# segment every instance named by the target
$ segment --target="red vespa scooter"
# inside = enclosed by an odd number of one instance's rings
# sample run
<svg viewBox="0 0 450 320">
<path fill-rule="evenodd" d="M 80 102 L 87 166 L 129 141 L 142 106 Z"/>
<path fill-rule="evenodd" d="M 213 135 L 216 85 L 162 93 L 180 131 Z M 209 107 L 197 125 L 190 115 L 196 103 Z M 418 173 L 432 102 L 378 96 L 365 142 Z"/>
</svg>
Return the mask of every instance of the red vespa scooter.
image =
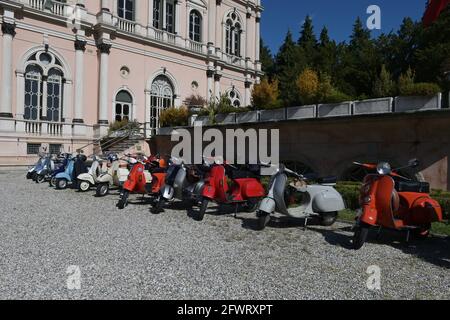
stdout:
<svg viewBox="0 0 450 320">
<path fill-rule="evenodd" d="M 130 193 L 136 193 L 144 196 L 148 194 L 153 197 L 157 197 L 162 187 L 163 187 L 166 175 L 167 167 L 166 161 L 158 156 L 153 156 L 149 158 L 145 157 L 136 158 L 136 162 L 133 166 L 127 180 L 124 184 L 117 206 L 120 209 L 124 209 L 128 204 L 128 200 Z"/>
<path fill-rule="evenodd" d="M 392 170 L 389 163 L 384 162 L 377 165 L 354 163 L 370 170 L 376 170 L 377 174 L 369 174 L 365 177 L 360 196 L 360 203 L 362 208 L 357 218 L 353 239 L 353 248 L 358 250 L 363 246 L 367 239 L 369 229 L 374 226 L 402 231 L 407 231 L 407 241 L 408 243 L 411 231 L 417 236 L 424 237 L 428 236 L 433 222 L 442 221 L 442 210 L 438 202 L 430 197 L 430 185 L 425 182 L 420 182 L 412 181 L 398 174 L 399 170 L 410 168 L 416 168 L 419 164 L 418 160 L 414 159 L 409 162 L 408 166 Z"/>
<path fill-rule="evenodd" d="M 216 161 L 211 167 L 205 178 L 205 185 L 202 192 L 200 210 L 195 214 L 194 219 L 198 221 L 203 221 L 209 202 L 213 201 L 219 204 L 232 205 L 236 205 L 236 213 L 239 205 L 243 205 L 247 212 L 252 212 L 256 210 L 260 200 L 266 195 L 265 189 L 261 183 L 259 177 L 251 170 L 240 170 L 236 167 L 226 163 L 222 164 Z M 232 182 L 231 187 L 228 183 L 227 178 L 228 176 Z"/>
</svg>

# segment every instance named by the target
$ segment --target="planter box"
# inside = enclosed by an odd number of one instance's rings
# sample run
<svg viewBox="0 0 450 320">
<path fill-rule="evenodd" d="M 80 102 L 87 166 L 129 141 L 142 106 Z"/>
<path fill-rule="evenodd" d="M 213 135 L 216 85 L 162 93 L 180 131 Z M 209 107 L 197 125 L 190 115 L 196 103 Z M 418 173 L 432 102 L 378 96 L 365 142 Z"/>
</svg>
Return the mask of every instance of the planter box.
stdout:
<svg viewBox="0 0 450 320">
<path fill-rule="evenodd" d="M 434 96 L 427 96 L 429 97 L 424 96 L 420 97 L 421 96 L 411 97 L 395 97 L 395 112 L 421 111 L 430 110 L 441 109 L 442 94 L 440 93 Z"/>
<path fill-rule="evenodd" d="M 165 136 L 171 135 L 171 134 L 174 129 L 173 127 L 161 127 L 163 128 L 158 128 L 156 131 L 157 135 L 164 135 L 162 136 L 167 135 Z"/>
<path fill-rule="evenodd" d="M 319 104 L 318 107 L 318 117 L 320 118 L 331 117 L 348 116 L 352 114 L 352 102 L 342 102 L 344 103 L 330 104 Z"/>
<path fill-rule="evenodd" d="M 264 110 L 260 111 L 260 121 L 264 122 L 273 121 L 278 121 L 285 120 L 286 118 L 286 113 L 285 108 L 281 108 L 283 109 Z"/>
<path fill-rule="evenodd" d="M 195 122 L 201 122 L 203 126 L 206 126 L 211 124 L 210 117 L 208 116 L 198 116 L 195 120 Z"/>
<path fill-rule="evenodd" d="M 250 111 L 252 112 L 248 112 L 236 114 L 236 123 L 251 123 L 258 122 L 259 120 L 259 112 L 257 111 Z"/>
<path fill-rule="evenodd" d="M 316 116 L 316 105 L 307 105 L 305 106 L 295 107 L 291 107 L 286 109 L 287 113 L 287 120 L 304 119 L 315 118 Z"/>
<path fill-rule="evenodd" d="M 229 114 L 217 114 L 215 120 L 216 118 L 216 122 L 220 124 L 235 124 L 236 122 L 236 113 L 231 113 Z"/>
<path fill-rule="evenodd" d="M 389 97 L 385 98 L 357 101 L 354 102 L 354 114 L 357 115 L 370 114 L 391 113 L 393 109 L 392 110 L 393 104 L 393 98 Z"/>
</svg>

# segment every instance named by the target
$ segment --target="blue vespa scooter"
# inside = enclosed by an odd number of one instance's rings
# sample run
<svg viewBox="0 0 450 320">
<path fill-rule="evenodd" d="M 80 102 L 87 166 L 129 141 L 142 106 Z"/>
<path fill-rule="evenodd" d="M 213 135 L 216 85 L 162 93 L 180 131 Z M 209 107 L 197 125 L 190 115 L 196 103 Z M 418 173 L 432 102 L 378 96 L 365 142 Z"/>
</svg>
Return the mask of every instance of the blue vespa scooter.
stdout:
<svg viewBox="0 0 450 320">
<path fill-rule="evenodd" d="M 56 176 L 61 173 L 64 173 L 69 163 L 72 159 L 72 155 L 70 154 L 65 154 L 63 155 L 63 159 L 58 166 L 58 164 L 57 164 L 54 171 L 51 174 L 49 181 L 50 187 L 56 188 L 57 182 Z"/>
<path fill-rule="evenodd" d="M 62 190 L 67 188 L 70 185 L 77 187 L 77 178 L 80 174 L 85 173 L 88 171 L 85 163 L 88 158 L 84 155 L 79 154 L 74 158 L 69 161 L 66 168 L 64 172 L 60 173 L 55 176 L 56 182 L 56 189 Z"/>
</svg>

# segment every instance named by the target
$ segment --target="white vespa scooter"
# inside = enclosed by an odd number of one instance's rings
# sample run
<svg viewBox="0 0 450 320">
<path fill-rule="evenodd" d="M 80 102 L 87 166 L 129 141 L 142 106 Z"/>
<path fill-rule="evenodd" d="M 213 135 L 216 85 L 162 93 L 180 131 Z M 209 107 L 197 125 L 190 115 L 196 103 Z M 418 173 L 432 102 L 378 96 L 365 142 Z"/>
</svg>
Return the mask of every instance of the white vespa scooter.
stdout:
<svg viewBox="0 0 450 320">
<path fill-rule="evenodd" d="M 345 205 L 342 197 L 334 187 L 336 183 L 336 178 L 319 181 L 319 184 L 309 185 L 306 183 L 307 179 L 303 176 L 287 168 L 283 165 L 280 166 L 272 177 L 267 197 L 262 200 L 257 212 L 258 224 L 258 229 L 263 230 L 270 220 L 271 215 L 275 212 L 295 218 L 304 218 L 306 227 L 309 218 L 314 217 L 318 217 L 322 225 L 326 226 L 330 226 L 334 224 L 337 218 L 338 212 L 345 209 Z M 288 175 L 294 178 L 293 184 L 288 182 Z"/>
<path fill-rule="evenodd" d="M 120 160 L 117 154 L 110 154 L 108 157 L 108 161 L 112 164 L 106 173 L 102 173 L 97 179 L 96 196 L 99 197 L 103 197 L 109 194 L 110 189 L 115 186 L 121 188 L 124 183 L 127 179 L 129 174 L 129 170 L 125 168 L 120 168 Z M 132 166 L 137 161 L 134 159 L 129 157 L 125 160 Z"/>
<path fill-rule="evenodd" d="M 97 180 L 101 173 L 101 165 L 98 159 L 94 155 L 93 161 L 88 173 L 86 173 L 80 174 L 77 178 L 78 182 L 78 187 L 79 191 L 85 192 L 87 191 L 97 183 Z"/>
</svg>

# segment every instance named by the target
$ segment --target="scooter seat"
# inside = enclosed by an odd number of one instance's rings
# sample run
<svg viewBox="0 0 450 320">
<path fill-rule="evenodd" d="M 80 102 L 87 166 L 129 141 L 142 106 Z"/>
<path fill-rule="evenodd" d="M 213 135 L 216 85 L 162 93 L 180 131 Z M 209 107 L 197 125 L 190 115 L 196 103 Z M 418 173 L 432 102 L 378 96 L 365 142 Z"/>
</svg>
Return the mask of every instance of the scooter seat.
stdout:
<svg viewBox="0 0 450 320">
<path fill-rule="evenodd" d="M 407 192 L 426 193 L 430 193 L 430 184 L 426 182 L 406 181 L 396 181 L 395 184 L 395 189 L 399 192 Z"/>
<path fill-rule="evenodd" d="M 321 184 L 336 184 L 337 182 L 337 177 L 335 176 L 329 176 L 327 177 L 323 177 L 318 179 L 318 183 Z"/>
</svg>

